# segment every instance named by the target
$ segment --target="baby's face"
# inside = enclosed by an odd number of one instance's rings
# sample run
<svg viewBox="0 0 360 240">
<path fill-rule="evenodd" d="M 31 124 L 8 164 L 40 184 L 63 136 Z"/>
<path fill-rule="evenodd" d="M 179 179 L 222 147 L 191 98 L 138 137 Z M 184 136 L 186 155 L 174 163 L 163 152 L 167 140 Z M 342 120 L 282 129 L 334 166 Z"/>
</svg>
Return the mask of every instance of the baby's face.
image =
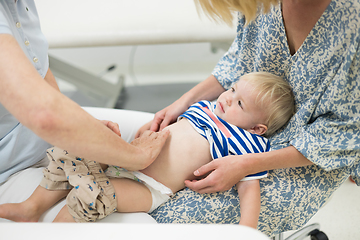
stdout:
<svg viewBox="0 0 360 240">
<path fill-rule="evenodd" d="M 249 82 L 242 78 L 233 86 L 233 87 L 220 95 L 217 101 L 215 110 L 215 114 L 227 122 L 253 133 L 252 129 L 258 124 L 263 124 L 266 120 L 264 111 L 260 107 L 256 105 L 256 99 L 258 92 L 254 90 L 254 88 Z"/>
</svg>

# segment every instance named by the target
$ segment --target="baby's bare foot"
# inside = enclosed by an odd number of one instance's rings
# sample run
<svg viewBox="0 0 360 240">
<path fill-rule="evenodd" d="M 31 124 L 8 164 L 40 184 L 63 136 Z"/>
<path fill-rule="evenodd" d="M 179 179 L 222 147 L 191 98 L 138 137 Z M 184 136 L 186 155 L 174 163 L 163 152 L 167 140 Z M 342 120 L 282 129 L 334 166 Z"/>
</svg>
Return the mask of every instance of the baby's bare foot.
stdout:
<svg viewBox="0 0 360 240">
<path fill-rule="evenodd" d="M 22 203 L 7 203 L 9 204 L 4 204 L 0 205 L 0 218 L 4 218 L 12 221 L 19 222 L 36 222 L 39 220 L 40 216 L 32 209 L 28 206 L 24 206 L 24 204 Z"/>
</svg>

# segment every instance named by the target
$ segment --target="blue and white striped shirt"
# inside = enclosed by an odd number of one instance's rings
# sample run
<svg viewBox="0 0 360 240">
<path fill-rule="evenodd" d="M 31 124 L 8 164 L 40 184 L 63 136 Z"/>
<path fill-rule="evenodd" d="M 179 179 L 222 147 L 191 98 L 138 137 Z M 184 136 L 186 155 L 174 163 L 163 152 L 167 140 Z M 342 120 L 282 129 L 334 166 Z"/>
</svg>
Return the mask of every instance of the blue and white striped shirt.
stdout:
<svg viewBox="0 0 360 240">
<path fill-rule="evenodd" d="M 265 152 L 270 150 L 270 142 L 265 138 L 242 129 L 223 120 L 214 114 L 214 110 L 216 105 L 208 101 L 201 101 L 194 104 L 183 114 L 179 118 L 179 119 L 184 117 L 188 119 L 191 124 L 197 132 L 207 139 L 210 145 L 210 151 L 213 159 L 230 155 L 241 155 L 249 153 L 256 153 Z M 262 178 L 267 176 L 267 171 L 247 176 L 244 180 L 257 179 Z"/>
</svg>

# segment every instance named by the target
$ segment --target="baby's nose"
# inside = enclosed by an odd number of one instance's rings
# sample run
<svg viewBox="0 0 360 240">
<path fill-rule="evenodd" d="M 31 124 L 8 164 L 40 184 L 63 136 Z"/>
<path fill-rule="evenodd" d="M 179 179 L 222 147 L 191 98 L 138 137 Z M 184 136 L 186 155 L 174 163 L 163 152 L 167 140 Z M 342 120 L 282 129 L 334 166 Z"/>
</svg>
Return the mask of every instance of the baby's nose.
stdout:
<svg viewBox="0 0 360 240">
<path fill-rule="evenodd" d="M 226 103 L 229 105 L 231 105 L 232 101 L 232 98 L 231 97 L 227 97 L 226 99 Z"/>
</svg>

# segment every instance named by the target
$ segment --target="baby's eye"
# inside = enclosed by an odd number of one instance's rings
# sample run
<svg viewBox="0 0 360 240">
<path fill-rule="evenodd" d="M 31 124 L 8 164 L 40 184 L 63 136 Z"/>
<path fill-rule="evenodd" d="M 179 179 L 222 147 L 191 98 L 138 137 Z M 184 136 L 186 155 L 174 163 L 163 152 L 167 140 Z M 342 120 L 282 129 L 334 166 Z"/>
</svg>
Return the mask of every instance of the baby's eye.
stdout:
<svg viewBox="0 0 360 240">
<path fill-rule="evenodd" d="M 235 92 L 235 88 L 233 87 L 231 87 L 231 91 L 234 92 Z"/>
<path fill-rule="evenodd" d="M 238 101 L 238 104 L 241 108 L 242 106 L 242 105 L 241 101 Z"/>
</svg>

